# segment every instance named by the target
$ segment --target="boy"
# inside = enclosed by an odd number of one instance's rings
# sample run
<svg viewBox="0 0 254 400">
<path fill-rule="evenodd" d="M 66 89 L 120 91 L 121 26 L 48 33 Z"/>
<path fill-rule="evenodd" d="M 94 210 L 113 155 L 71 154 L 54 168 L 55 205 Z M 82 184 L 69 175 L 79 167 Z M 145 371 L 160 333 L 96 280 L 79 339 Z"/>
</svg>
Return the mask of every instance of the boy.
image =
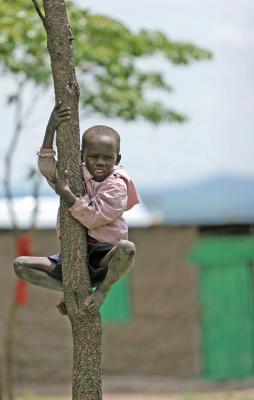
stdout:
<svg viewBox="0 0 254 400">
<path fill-rule="evenodd" d="M 128 228 L 122 216 L 123 212 L 130 209 L 139 202 L 134 185 L 126 172 L 117 166 L 121 159 L 120 150 L 120 138 L 117 132 L 107 126 L 95 126 L 84 132 L 82 139 L 82 168 L 84 184 L 86 191 L 86 195 L 77 197 L 70 189 L 66 170 L 65 183 L 58 178 L 57 162 L 54 157 L 53 142 L 55 132 L 59 125 L 70 118 L 70 109 L 59 103 L 52 112 L 46 130 L 41 150 L 38 154 L 38 165 L 41 172 L 46 178 L 48 182 L 66 203 L 72 216 L 87 228 L 88 256 L 88 265 L 92 286 L 96 287 L 95 291 L 85 300 L 85 308 L 91 312 L 97 312 L 102 304 L 113 284 L 129 271 L 133 267 L 135 252 L 135 245 L 128 241 Z M 18 277 L 40 286 L 57 290 L 63 290 L 61 256 L 56 255 L 47 257 L 19 257 L 15 260 L 14 269 Z M 57 307 L 62 314 L 66 314 L 65 302 L 61 300 Z M 57 221 L 57 231 L 60 239 L 59 215 Z"/>
</svg>

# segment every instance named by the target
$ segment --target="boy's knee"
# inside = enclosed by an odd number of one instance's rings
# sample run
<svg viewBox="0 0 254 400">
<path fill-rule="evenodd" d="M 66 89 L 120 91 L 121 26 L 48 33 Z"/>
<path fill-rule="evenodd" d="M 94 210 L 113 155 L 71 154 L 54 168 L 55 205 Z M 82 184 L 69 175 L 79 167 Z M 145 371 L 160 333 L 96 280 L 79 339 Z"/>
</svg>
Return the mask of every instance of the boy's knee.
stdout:
<svg viewBox="0 0 254 400">
<path fill-rule="evenodd" d="M 21 257 L 17 257 L 14 262 L 14 270 L 17 276 L 20 277 L 21 277 L 22 271 L 23 271 L 23 267 L 25 262 L 24 257 L 20 256 Z"/>
<path fill-rule="evenodd" d="M 123 256 L 130 258 L 133 258 L 135 256 L 136 252 L 135 244 L 127 240 L 121 240 L 118 245 L 118 247 Z"/>
</svg>

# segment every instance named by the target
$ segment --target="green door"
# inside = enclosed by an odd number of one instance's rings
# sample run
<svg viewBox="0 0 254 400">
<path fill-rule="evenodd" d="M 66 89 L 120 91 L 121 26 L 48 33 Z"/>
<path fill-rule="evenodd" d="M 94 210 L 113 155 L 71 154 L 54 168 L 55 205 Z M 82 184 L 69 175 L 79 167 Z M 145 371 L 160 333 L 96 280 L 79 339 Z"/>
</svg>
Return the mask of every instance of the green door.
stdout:
<svg viewBox="0 0 254 400">
<path fill-rule="evenodd" d="M 252 269 L 250 265 L 242 264 L 227 266 L 216 266 L 201 269 L 199 286 L 200 296 L 202 335 L 203 361 L 203 375 L 208 378 L 224 378 L 248 376 L 254 374 L 254 327 L 253 320 L 254 312 L 253 307 L 254 297 L 253 299 Z"/>
<path fill-rule="evenodd" d="M 202 364 L 203 368 L 203 374 L 206 378 L 219 379 L 242 377 L 254 375 L 254 292 L 253 277 L 254 241 L 253 237 L 242 236 L 223 236 L 202 238 L 195 242 L 188 256 L 188 260 L 199 267 L 199 292 Z"/>
</svg>

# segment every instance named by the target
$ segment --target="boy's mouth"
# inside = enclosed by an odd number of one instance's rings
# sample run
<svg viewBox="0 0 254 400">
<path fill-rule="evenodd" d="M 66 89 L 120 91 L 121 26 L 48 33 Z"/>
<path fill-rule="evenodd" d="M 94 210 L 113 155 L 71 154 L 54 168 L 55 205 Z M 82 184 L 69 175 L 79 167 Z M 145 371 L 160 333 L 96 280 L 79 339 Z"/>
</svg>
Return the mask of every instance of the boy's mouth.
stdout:
<svg viewBox="0 0 254 400">
<path fill-rule="evenodd" d="M 94 169 L 94 174 L 97 175 L 102 175 L 106 172 L 104 170 L 100 169 L 96 169 L 95 171 Z"/>
</svg>

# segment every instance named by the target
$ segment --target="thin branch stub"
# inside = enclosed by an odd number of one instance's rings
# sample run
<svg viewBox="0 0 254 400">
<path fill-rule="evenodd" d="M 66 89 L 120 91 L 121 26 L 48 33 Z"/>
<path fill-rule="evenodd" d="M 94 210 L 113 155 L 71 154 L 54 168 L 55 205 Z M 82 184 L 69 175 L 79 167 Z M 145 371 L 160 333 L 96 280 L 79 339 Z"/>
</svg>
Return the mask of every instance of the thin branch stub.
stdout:
<svg viewBox="0 0 254 400">
<path fill-rule="evenodd" d="M 41 11 L 38 3 L 37 0 L 32 0 L 32 1 L 37 12 L 37 13 L 42 21 L 44 25 L 45 18 Z"/>
</svg>

